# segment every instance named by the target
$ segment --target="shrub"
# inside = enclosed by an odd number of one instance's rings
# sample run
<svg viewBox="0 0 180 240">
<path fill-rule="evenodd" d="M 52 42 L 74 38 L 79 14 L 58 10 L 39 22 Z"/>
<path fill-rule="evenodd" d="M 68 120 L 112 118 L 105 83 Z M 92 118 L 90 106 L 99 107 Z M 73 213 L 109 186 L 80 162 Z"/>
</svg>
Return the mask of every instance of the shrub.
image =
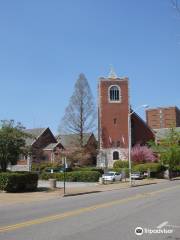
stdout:
<svg viewBox="0 0 180 240">
<path fill-rule="evenodd" d="M 113 171 L 120 172 L 120 173 L 124 172 L 126 177 L 130 176 L 129 175 L 129 167 L 128 169 L 129 165 L 128 161 L 116 160 L 118 161 L 114 162 L 113 167 Z"/>
<path fill-rule="evenodd" d="M 180 165 L 177 165 L 173 167 L 173 171 L 180 171 Z"/>
<path fill-rule="evenodd" d="M 100 168 L 98 169 L 94 168 L 93 170 L 92 168 L 92 171 L 96 171 L 100 173 L 101 175 L 104 174 L 104 170 Z"/>
<path fill-rule="evenodd" d="M 66 175 L 66 181 L 73 182 L 97 182 L 101 176 L 101 174 L 97 171 L 75 171 L 73 172 L 67 172 Z M 40 178 L 44 180 L 49 180 L 47 179 L 53 178 L 59 181 L 63 181 L 64 179 L 64 173 L 42 173 L 40 176 Z"/>
<path fill-rule="evenodd" d="M 51 171 L 52 169 L 54 174 L 55 173 L 64 172 L 64 167 L 63 166 L 61 167 L 47 167 L 41 172 L 47 172 L 51 173 Z M 72 170 L 72 168 L 68 168 L 70 167 L 66 168 L 66 172 L 71 172 Z"/>
<path fill-rule="evenodd" d="M 0 190 L 6 191 L 9 192 L 13 192 L 28 191 L 32 191 L 36 190 L 38 181 L 38 175 L 34 173 L 25 172 L 21 172 L 9 173 L 3 172 L 5 173 L 0 173 Z"/>
<path fill-rule="evenodd" d="M 128 161 L 116 160 L 118 161 L 114 162 L 113 167 L 114 170 L 117 170 L 123 168 L 128 168 L 129 164 Z"/>
<path fill-rule="evenodd" d="M 149 168 L 150 172 L 152 172 L 157 173 L 163 171 L 164 169 L 164 167 L 159 163 L 146 163 L 144 164 L 140 164 L 136 165 L 133 167 L 133 171 L 138 172 L 143 172 L 141 173 L 146 172 L 147 172 Z"/>
<path fill-rule="evenodd" d="M 74 166 L 73 171 L 91 171 L 95 168 L 91 167 L 75 167 Z"/>
<path fill-rule="evenodd" d="M 125 176 L 127 178 L 129 177 L 129 168 L 119 168 L 118 171 L 115 172 L 119 172 L 119 173 L 125 173 Z M 114 170 L 115 171 L 115 170 Z"/>
<path fill-rule="evenodd" d="M 0 190 L 6 191 L 5 190 L 8 183 L 8 177 L 9 173 L 0 173 Z"/>
<path fill-rule="evenodd" d="M 104 172 L 104 170 L 100 168 L 90 167 L 77 167 L 73 168 L 73 171 L 97 171 L 101 174 L 105 173 Z"/>
<path fill-rule="evenodd" d="M 34 171 L 40 171 L 41 172 L 48 168 L 56 168 L 62 166 L 60 164 L 56 163 L 32 163 L 31 170 Z"/>
</svg>

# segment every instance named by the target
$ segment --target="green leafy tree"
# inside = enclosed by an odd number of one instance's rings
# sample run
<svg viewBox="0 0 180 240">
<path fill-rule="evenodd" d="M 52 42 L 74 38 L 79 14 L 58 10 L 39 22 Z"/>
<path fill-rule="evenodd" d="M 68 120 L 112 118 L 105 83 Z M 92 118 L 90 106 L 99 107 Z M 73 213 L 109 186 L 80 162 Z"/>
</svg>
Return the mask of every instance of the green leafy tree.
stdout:
<svg viewBox="0 0 180 240">
<path fill-rule="evenodd" d="M 27 150 L 25 147 L 25 139 L 27 136 L 27 134 L 23 132 L 24 128 L 20 123 L 15 124 L 14 120 L 6 121 L 8 120 L 3 120 L 2 122 L 1 120 L 0 135 L 0 166 L 1 170 L 5 172 L 9 163 L 14 164 L 16 164 L 20 154 L 27 154 Z"/>
<path fill-rule="evenodd" d="M 168 167 L 170 174 L 170 179 L 171 177 L 171 172 L 175 166 L 180 164 L 180 133 L 178 132 L 173 128 L 171 128 L 169 133 L 166 139 L 165 139 L 161 142 L 161 146 L 163 146 L 163 150 L 164 150 L 161 154 L 160 158 L 163 164 L 168 166 Z"/>
<path fill-rule="evenodd" d="M 180 164 L 180 132 L 177 132 L 174 127 L 169 130 L 169 132 L 165 138 L 161 140 L 160 140 L 158 144 L 156 144 L 152 142 L 150 144 L 154 151 L 155 151 L 160 154 L 160 159 L 163 165 L 167 167 L 168 167 L 169 173 L 169 178 L 171 178 L 171 174 L 173 169 L 178 165 Z"/>
</svg>

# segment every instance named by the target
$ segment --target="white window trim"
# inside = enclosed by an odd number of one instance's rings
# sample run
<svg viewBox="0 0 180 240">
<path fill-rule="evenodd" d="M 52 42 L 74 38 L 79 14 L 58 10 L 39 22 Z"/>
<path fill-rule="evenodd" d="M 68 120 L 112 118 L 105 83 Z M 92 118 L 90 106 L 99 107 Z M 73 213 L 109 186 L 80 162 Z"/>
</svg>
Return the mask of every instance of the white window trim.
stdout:
<svg viewBox="0 0 180 240">
<path fill-rule="evenodd" d="M 121 89 L 119 85 L 110 85 L 108 89 L 108 99 L 109 103 L 121 103 L 122 101 Z M 113 87 L 117 87 L 119 91 L 119 100 L 110 100 L 110 89 Z"/>
</svg>

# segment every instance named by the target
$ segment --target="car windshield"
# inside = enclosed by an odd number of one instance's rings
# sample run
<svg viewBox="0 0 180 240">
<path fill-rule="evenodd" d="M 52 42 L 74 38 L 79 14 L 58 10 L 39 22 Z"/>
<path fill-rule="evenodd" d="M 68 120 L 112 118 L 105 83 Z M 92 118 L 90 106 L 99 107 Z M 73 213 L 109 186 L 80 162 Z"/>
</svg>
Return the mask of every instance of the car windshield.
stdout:
<svg viewBox="0 0 180 240">
<path fill-rule="evenodd" d="M 105 174 L 103 175 L 105 176 L 114 176 L 114 173 L 107 173 Z"/>
</svg>

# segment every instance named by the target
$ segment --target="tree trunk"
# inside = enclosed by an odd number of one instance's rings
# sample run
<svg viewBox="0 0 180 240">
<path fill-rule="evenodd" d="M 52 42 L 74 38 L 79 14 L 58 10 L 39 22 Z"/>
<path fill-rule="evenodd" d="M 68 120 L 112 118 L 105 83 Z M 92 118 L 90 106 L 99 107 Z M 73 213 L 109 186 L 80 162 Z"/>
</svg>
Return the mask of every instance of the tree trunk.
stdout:
<svg viewBox="0 0 180 240">
<path fill-rule="evenodd" d="M 7 163 L 5 162 L 1 162 L 1 166 L 2 172 L 6 172 L 7 168 Z"/>
<path fill-rule="evenodd" d="M 80 145 L 81 149 L 83 146 L 83 136 L 84 132 L 83 125 L 83 109 L 84 111 L 83 106 L 83 101 L 81 100 L 80 115 Z"/>
<path fill-rule="evenodd" d="M 173 176 L 172 171 L 173 170 L 169 169 L 169 180 L 171 181 Z"/>
</svg>

